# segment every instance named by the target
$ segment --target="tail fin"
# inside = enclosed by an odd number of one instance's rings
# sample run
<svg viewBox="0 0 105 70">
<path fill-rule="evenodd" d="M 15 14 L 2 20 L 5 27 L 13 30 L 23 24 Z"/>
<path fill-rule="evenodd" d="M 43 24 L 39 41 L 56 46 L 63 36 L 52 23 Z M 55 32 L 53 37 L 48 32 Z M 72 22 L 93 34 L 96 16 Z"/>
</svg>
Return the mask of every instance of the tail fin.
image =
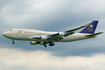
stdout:
<svg viewBox="0 0 105 70">
<path fill-rule="evenodd" d="M 80 33 L 85 33 L 94 34 L 95 31 L 98 23 L 98 21 L 94 21 L 90 23 L 87 27 L 83 29 Z"/>
</svg>

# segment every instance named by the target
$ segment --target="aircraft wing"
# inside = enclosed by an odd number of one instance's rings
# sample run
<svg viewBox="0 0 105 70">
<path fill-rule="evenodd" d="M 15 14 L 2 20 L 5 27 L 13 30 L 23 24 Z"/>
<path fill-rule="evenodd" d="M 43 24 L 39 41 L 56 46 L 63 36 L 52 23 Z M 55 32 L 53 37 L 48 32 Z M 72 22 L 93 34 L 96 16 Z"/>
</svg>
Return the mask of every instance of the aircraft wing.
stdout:
<svg viewBox="0 0 105 70">
<path fill-rule="evenodd" d="M 51 40 L 58 41 L 63 39 L 63 37 L 58 34 L 60 33 L 55 33 L 57 34 L 52 34 L 47 36 L 49 40 Z"/>
<path fill-rule="evenodd" d="M 54 34 L 42 36 L 32 36 L 29 38 L 34 39 L 38 39 L 36 40 L 45 39 L 43 40 L 47 39 L 46 40 L 54 41 L 58 41 L 64 38 L 58 34 L 60 33 L 56 33 Z"/>
<path fill-rule="evenodd" d="M 64 32 L 59 32 L 54 34 L 48 35 L 48 36 L 50 40 L 54 40 L 58 41 L 63 39 L 62 35 L 63 36 L 66 37 L 66 36 L 74 34 L 73 30 L 74 31 L 75 31 L 85 27 L 89 25 L 91 23 L 89 23 L 85 25 L 74 29 L 68 30 Z"/>
<path fill-rule="evenodd" d="M 74 31 L 75 31 L 85 27 L 89 25 L 91 23 L 89 23 L 85 25 L 74 29 L 68 30 L 64 32 L 61 32 L 54 34 L 48 36 L 62 36 L 66 37 L 66 36 L 74 34 L 73 30 Z"/>
<path fill-rule="evenodd" d="M 31 38 L 36 39 L 43 39 L 43 38 L 47 40 L 58 41 L 63 39 L 63 37 L 67 37 L 66 36 L 74 34 L 73 30 L 74 31 L 75 31 L 85 27 L 89 25 L 91 23 L 89 23 L 85 25 L 74 29 L 68 30 L 64 32 L 59 32 L 57 33 L 44 36 L 40 36 L 36 37 L 35 35 L 35 37 L 31 37 Z"/>
<path fill-rule="evenodd" d="M 89 23 L 85 25 L 77 28 L 65 31 L 66 32 L 72 32 L 80 29 L 85 27 L 89 25 L 91 23 Z"/>
</svg>

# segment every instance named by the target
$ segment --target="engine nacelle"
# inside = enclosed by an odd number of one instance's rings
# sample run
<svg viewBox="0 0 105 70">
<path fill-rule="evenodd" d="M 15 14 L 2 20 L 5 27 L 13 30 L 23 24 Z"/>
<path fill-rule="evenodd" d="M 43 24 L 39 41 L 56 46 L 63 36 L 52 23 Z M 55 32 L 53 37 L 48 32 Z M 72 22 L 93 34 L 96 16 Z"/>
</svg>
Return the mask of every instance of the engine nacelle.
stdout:
<svg viewBox="0 0 105 70">
<path fill-rule="evenodd" d="M 30 41 L 30 44 L 33 45 L 40 44 L 40 42 L 32 41 Z"/>
<path fill-rule="evenodd" d="M 40 42 L 40 45 L 44 45 L 44 42 Z"/>
<path fill-rule="evenodd" d="M 59 35 L 62 36 L 66 36 L 74 34 L 74 32 L 59 32 Z"/>
<path fill-rule="evenodd" d="M 41 36 L 42 41 L 43 40 L 47 40 L 49 38 L 45 36 Z"/>
<path fill-rule="evenodd" d="M 38 36 L 34 36 L 31 38 L 36 39 L 40 39 L 42 37 Z"/>
<path fill-rule="evenodd" d="M 60 37 L 61 36 L 64 36 L 66 34 L 63 32 L 59 32 Z"/>
</svg>

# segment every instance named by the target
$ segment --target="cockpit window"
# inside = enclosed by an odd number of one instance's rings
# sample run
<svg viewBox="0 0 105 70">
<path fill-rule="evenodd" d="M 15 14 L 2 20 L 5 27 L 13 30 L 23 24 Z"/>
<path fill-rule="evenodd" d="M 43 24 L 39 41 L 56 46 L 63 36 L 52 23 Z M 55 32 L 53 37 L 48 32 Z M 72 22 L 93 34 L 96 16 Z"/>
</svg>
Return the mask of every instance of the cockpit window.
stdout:
<svg viewBox="0 0 105 70">
<path fill-rule="evenodd" d="M 9 30 L 12 31 L 12 29 Z"/>
</svg>

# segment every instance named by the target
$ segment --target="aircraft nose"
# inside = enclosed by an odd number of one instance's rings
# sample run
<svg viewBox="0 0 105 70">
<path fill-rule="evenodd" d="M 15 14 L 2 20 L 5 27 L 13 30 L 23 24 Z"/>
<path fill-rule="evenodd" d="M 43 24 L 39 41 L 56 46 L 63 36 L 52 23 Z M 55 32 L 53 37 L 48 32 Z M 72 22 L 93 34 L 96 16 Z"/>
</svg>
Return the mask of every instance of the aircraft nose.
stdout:
<svg viewBox="0 0 105 70">
<path fill-rule="evenodd" d="M 2 35 L 7 38 L 11 38 L 10 32 L 8 30 L 6 33 L 5 31 Z"/>
<path fill-rule="evenodd" d="M 8 32 L 5 32 L 2 34 L 5 38 L 8 34 Z"/>
<path fill-rule="evenodd" d="M 7 34 L 5 33 L 1 34 L 4 36 Z"/>
</svg>

